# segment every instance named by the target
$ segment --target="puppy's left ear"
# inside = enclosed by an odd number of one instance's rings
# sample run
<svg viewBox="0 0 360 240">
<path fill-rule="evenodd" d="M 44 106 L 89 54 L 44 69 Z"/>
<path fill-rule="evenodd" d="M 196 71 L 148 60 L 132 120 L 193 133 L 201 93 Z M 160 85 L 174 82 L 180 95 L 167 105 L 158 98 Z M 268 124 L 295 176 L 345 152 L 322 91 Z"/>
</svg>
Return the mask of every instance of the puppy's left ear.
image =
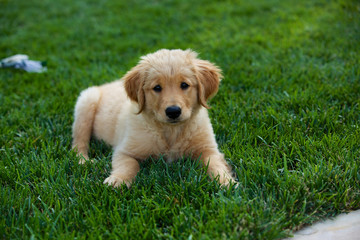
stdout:
<svg viewBox="0 0 360 240">
<path fill-rule="evenodd" d="M 200 104 L 206 108 L 209 108 L 208 104 L 207 106 L 207 101 L 217 93 L 222 76 L 220 68 L 219 68 L 213 64 L 208 61 L 196 59 L 195 62 L 194 60 L 195 66 L 196 76 L 198 80 L 198 95 Z"/>
<path fill-rule="evenodd" d="M 140 65 L 138 65 L 134 67 L 128 72 L 126 74 L 123 78 L 124 82 L 124 87 L 126 91 L 129 98 L 133 101 L 137 102 L 139 106 L 139 110 L 138 114 L 142 112 L 144 110 L 145 104 L 145 96 L 143 88 L 144 80 L 142 68 Z"/>
</svg>

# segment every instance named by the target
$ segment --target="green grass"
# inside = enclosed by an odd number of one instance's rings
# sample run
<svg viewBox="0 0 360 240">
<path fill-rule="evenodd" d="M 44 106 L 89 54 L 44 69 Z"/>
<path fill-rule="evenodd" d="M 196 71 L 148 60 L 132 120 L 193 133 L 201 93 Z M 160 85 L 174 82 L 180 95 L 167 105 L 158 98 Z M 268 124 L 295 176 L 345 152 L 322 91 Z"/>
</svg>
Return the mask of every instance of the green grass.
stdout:
<svg viewBox="0 0 360 240">
<path fill-rule="evenodd" d="M 219 239 L 280 239 L 290 235 L 293 231 L 320 219 L 360 208 L 360 20 L 360 2 L 353 0 L 334 1 L 316 0 L 292 1 L 260 0 L 254 1 L 145 1 L 90 0 L 84 1 L 52 0 L 0 0 L 0 59 L 19 53 L 28 54 L 32 59 L 48 61 L 48 71 L 40 75 L 9 69 L 0 69 L 0 183 L 0 238 L 7 239 Z M 73 107 L 80 91 L 92 85 L 105 83 L 120 77 L 136 64 L 140 56 L 161 48 L 191 48 L 200 53 L 201 58 L 214 62 L 222 68 L 225 77 L 218 94 L 211 102 L 210 114 L 219 145 L 236 172 L 240 188 L 225 190 L 209 179 L 196 162 L 181 160 L 171 165 L 166 165 L 161 158 L 144 163 L 132 189 L 113 189 L 102 184 L 111 169 L 111 149 L 102 142 L 92 141 L 91 155 L 95 163 L 79 166 L 77 158 L 70 148 Z"/>
</svg>

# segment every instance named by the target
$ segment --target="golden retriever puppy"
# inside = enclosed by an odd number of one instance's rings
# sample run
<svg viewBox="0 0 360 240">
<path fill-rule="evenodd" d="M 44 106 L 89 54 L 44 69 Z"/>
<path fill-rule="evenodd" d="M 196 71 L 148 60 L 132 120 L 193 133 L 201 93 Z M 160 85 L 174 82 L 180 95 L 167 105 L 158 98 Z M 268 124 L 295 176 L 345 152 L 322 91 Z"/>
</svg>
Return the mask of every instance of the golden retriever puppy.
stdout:
<svg viewBox="0 0 360 240">
<path fill-rule="evenodd" d="M 105 179 L 104 183 L 117 187 L 124 183 L 129 187 L 139 171 L 139 161 L 143 161 L 150 157 L 157 157 L 162 156 L 169 162 L 187 156 L 193 159 L 201 159 L 203 166 L 208 166 L 208 174 L 213 178 L 218 177 L 221 185 L 228 185 L 233 179 L 231 169 L 225 160 L 223 154 L 219 152 L 207 110 L 207 100 L 216 94 L 222 76 L 220 69 L 211 63 L 197 58 L 197 53 L 190 50 L 168 50 L 164 49 L 142 57 L 138 65 L 131 69 L 122 79 L 100 86 L 88 88 L 81 93 L 76 103 L 73 127 L 73 147 L 81 158 L 80 163 L 84 163 L 88 158 L 88 147 L 91 135 L 108 143 L 114 148 L 112 159 L 112 171 L 109 177 Z"/>
</svg>

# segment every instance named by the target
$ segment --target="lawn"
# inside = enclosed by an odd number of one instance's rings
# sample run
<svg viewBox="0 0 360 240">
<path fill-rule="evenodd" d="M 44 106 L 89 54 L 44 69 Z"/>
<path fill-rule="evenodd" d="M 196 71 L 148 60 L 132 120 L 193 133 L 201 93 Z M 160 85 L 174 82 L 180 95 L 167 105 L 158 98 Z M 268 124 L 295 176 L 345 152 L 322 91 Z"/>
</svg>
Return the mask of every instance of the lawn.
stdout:
<svg viewBox="0 0 360 240">
<path fill-rule="evenodd" d="M 316 0 L 291 1 L 267 0 L 246 1 L 96 0 L 77 1 L 69 0 L 0 0 L 0 59 L 19 53 L 28 54 L 31 59 L 47 61 L 48 72 L 39 74 L 10 69 L 0 69 L 0 183 L 0 239 L 247 239 L 280 239 L 291 235 L 294 231 L 315 221 L 360 208 L 360 2 L 355 0 L 340 0 L 336 1 Z M 119 78 L 135 65 L 141 56 L 162 48 L 190 48 L 200 53 L 200 57 L 215 63 L 223 70 L 224 79 L 218 94 L 211 102 L 210 115 L 219 146 L 236 173 L 239 184 L 238 188 L 222 189 L 215 181 L 211 181 L 196 161 L 182 159 L 168 166 L 163 159 L 151 159 L 141 165 L 141 170 L 131 189 L 123 188 L 115 189 L 101 184 L 111 170 L 111 148 L 101 141 L 92 140 L 90 155 L 95 161 L 80 167 L 77 156 L 71 150 L 71 129 L 75 100 L 82 89 Z"/>
</svg>

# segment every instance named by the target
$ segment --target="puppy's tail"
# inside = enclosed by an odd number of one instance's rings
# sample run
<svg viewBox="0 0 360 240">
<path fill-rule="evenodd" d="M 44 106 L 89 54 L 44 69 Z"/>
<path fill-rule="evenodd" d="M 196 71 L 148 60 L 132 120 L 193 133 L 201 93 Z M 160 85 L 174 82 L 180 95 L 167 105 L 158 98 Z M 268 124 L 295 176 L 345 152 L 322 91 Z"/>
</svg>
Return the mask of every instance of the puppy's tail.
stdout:
<svg viewBox="0 0 360 240">
<path fill-rule="evenodd" d="M 74 118 L 74 122 L 72 128 L 73 132 L 72 133 L 73 140 L 72 147 L 77 153 L 85 159 L 81 159 L 79 163 L 84 163 L 88 158 L 89 141 L 93 130 L 93 125 L 96 111 L 99 101 L 101 97 L 101 90 L 97 87 L 91 87 L 83 91 L 82 91 L 77 101 L 75 108 Z"/>
</svg>

